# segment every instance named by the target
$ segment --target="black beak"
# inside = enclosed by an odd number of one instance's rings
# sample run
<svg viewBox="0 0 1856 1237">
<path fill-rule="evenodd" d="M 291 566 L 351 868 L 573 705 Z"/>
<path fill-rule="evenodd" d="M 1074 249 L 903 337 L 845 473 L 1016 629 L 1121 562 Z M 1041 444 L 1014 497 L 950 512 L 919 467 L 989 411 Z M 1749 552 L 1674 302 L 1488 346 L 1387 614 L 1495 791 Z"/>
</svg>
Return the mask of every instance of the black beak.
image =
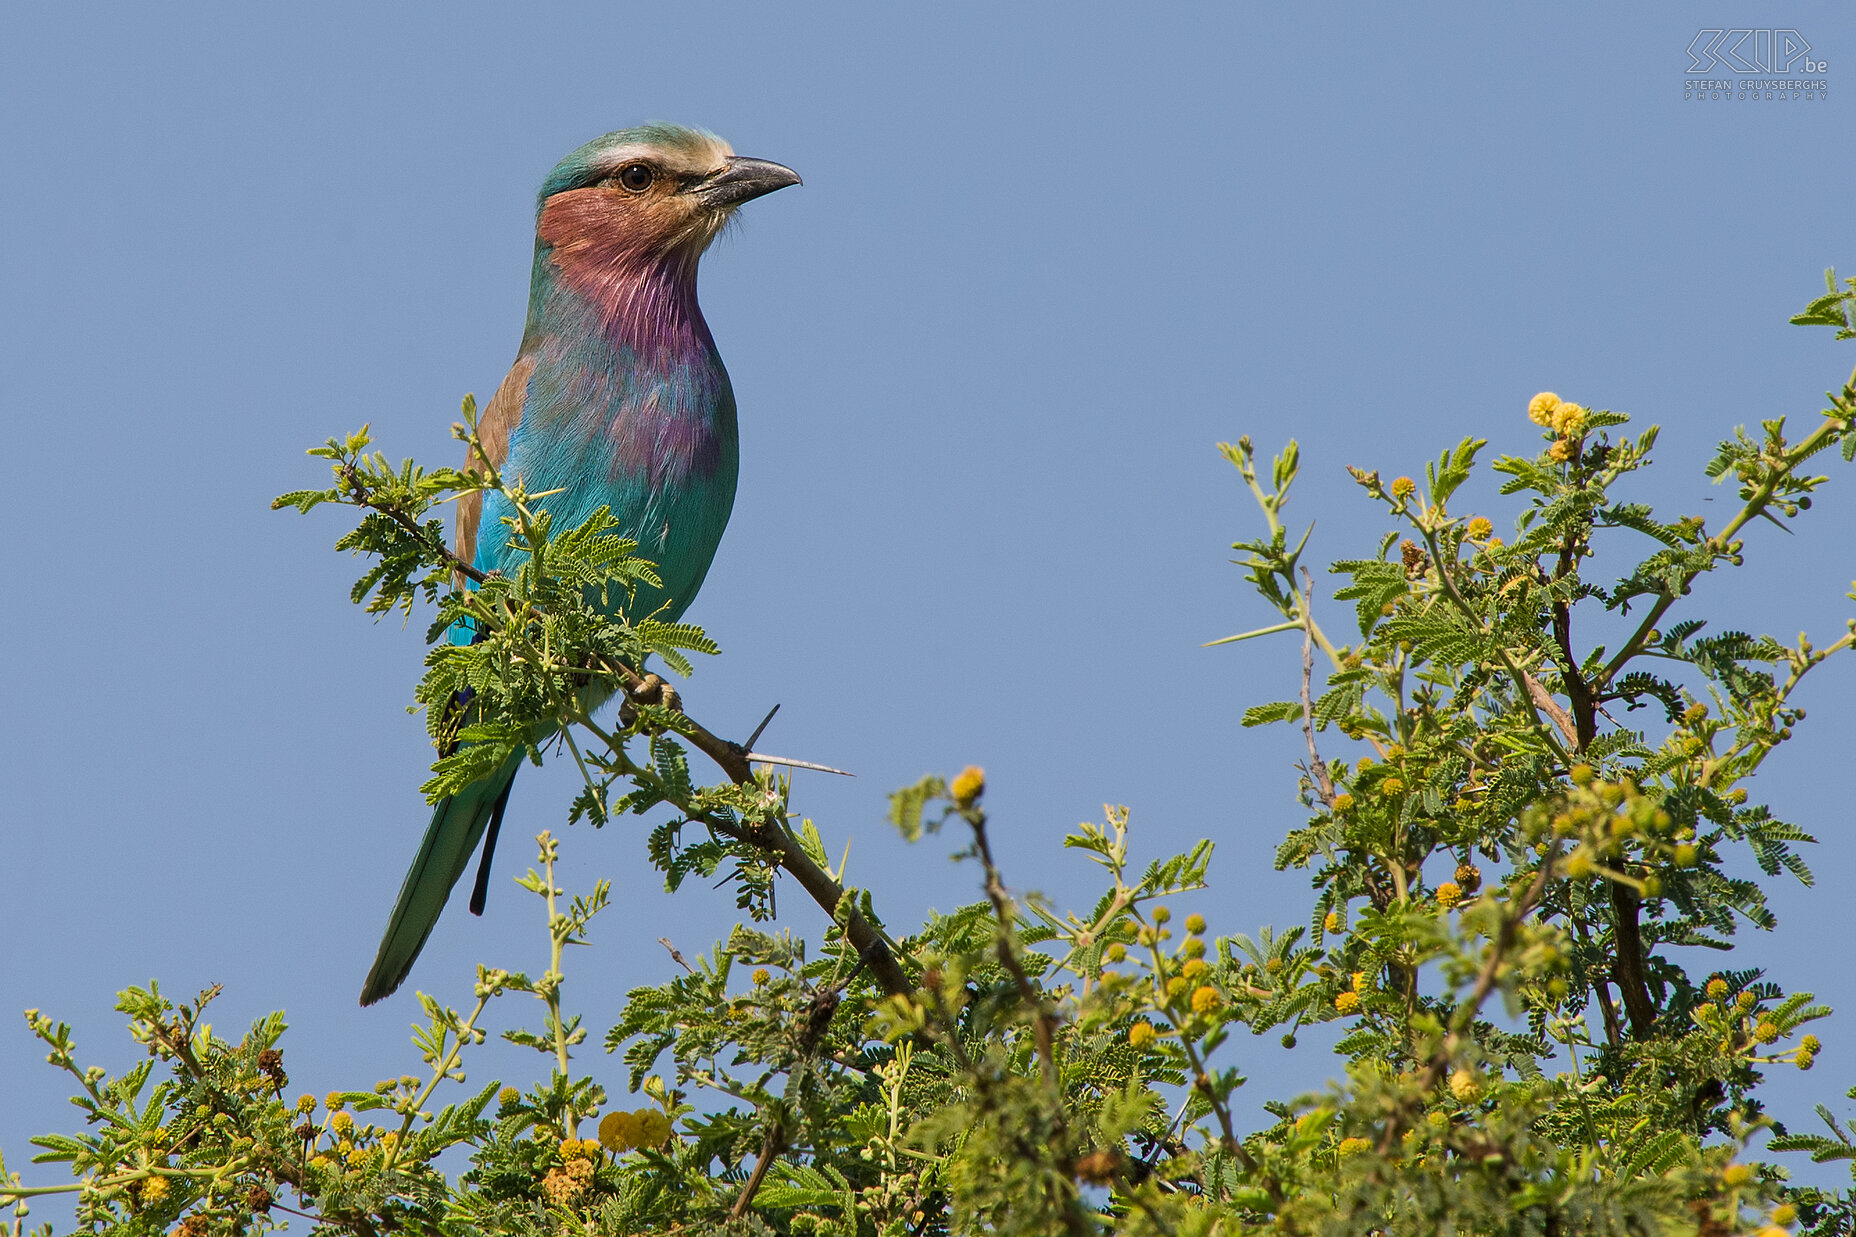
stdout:
<svg viewBox="0 0 1856 1237">
<path fill-rule="evenodd" d="M 770 161 L 736 156 L 728 158 L 721 170 L 689 186 L 684 192 L 692 194 L 706 206 L 714 208 L 732 207 L 780 189 L 802 183 L 800 176 L 788 167 Z"/>
</svg>

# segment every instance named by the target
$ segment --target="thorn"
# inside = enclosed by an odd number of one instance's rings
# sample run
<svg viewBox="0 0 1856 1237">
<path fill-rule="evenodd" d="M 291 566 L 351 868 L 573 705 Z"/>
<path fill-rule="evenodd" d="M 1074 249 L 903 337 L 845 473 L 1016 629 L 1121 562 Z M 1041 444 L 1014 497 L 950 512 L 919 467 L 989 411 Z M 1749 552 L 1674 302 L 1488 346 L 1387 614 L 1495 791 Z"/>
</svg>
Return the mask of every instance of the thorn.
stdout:
<svg viewBox="0 0 1856 1237">
<path fill-rule="evenodd" d="M 818 771 L 854 778 L 854 773 L 822 764 L 749 751 L 743 754 L 743 759 L 750 762 L 757 762 Z"/>
<path fill-rule="evenodd" d="M 746 741 L 741 745 L 744 751 L 751 750 L 780 708 L 780 704 L 776 703 Z"/>
</svg>

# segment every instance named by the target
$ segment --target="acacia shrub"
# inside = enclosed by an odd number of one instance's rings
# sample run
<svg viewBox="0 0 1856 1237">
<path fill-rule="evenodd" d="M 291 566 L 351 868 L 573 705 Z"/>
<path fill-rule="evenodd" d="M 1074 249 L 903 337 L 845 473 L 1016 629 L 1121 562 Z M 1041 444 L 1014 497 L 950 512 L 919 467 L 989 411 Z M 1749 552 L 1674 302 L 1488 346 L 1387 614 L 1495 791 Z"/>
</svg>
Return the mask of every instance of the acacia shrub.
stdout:
<svg viewBox="0 0 1856 1237">
<path fill-rule="evenodd" d="M 152 983 L 119 1001 L 147 1060 L 120 1076 L 80 1063 L 69 1027 L 33 1010 L 28 1024 L 75 1083 L 84 1129 L 39 1137 L 36 1162 L 67 1165 L 73 1182 L 30 1185 L 0 1162 L 0 1195 L 22 1234 L 34 1198 L 70 1194 L 82 1232 L 260 1233 L 299 1217 L 318 1233 L 609 1233 L 707 1231 L 900 1237 L 948 1233 L 1834 1233 L 1856 1222 L 1851 1192 L 1791 1186 L 1776 1153 L 1856 1160 L 1849 1132 L 1826 1111 L 1828 1134 L 1783 1131 L 1756 1098 L 1765 1070 L 1813 1068 L 1824 1047 L 1805 1027 L 1829 1011 L 1728 960 L 1741 927 L 1770 928 L 1784 881 L 1809 881 L 1806 830 L 1751 800 L 1748 782 L 1806 718 L 1793 699 L 1803 678 L 1856 641 L 1856 621 L 1825 645 L 1711 629 L 1690 595 L 1701 576 L 1740 566 L 1761 523 L 1788 526 L 1809 510 L 1824 452 L 1856 456 L 1856 375 L 1799 438 L 1778 418 L 1724 441 L 1707 474 L 1737 485 L 1740 508 L 1723 523 L 1659 515 L 1628 492 L 1658 433 L 1626 434 L 1627 416 L 1542 393 L 1527 406 L 1539 447 L 1484 463 L 1485 441 L 1464 439 L 1415 478 L 1352 470 L 1390 530 L 1369 552 L 1333 563 L 1343 621 L 1317 618 L 1314 579 L 1281 516 L 1302 458 L 1293 442 L 1264 470 L 1247 438 L 1222 448 L 1258 501 L 1264 529 L 1236 547 L 1274 622 L 1227 640 L 1284 636 L 1284 698 L 1250 708 L 1245 724 L 1299 727 L 1306 750 L 1295 788 L 1309 814 L 1274 855 L 1312 880 L 1309 923 L 1249 935 L 1170 911 L 1171 899 L 1216 885 L 1210 843 L 1141 864 L 1125 808 L 1078 827 L 1063 844 L 1100 870 L 1101 897 L 1074 911 L 1013 891 L 991 856 L 983 772 L 926 778 L 891 797 L 891 822 L 917 845 L 951 830 L 983 897 L 903 932 L 833 868 L 822 831 L 795 812 L 781 769 L 697 723 L 648 659 L 682 676 L 715 646 L 695 627 L 610 617 L 604 603 L 651 573 L 605 512 L 557 532 L 539 500 L 483 461 L 471 402 L 458 429 L 478 467 L 428 470 L 371 453 L 367 430 L 319 446 L 334 484 L 283 496 L 280 507 L 346 506 L 359 517 L 337 545 L 368 560 L 352 597 L 374 614 L 429 612 L 427 671 L 415 690 L 441 752 L 425 791 L 436 800 L 518 752 L 572 759 L 584 782 L 569 819 L 598 828 L 627 816 L 652 817 L 645 850 L 673 890 L 691 875 L 731 882 L 748 922 L 665 982 L 637 989 L 602 1044 L 623 1062 L 627 1102 L 570 1009 L 565 947 L 590 941 L 609 885 L 571 893 L 549 832 L 526 878 L 552 949 L 542 976 L 482 967 L 462 1009 L 421 993 L 417 1071 L 321 1096 L 290 1097 L 278 1014 L 232 1042 L 201 1017 L 216 989 L 178 1003 Z M 1336 1080 L 1323 1094 L 1271 1097 L 1264 1128 L 1239 1129 L 1240 1031 L 1282 1036 L 1337 1021 Z M 463 495 L 493 489 L 508 497 L 519 571 L 485 578 L 450 556 L 435 510 Z M 547 1062 L 530 1085 L 463 1087 L 465 1058 L 524 995 L 539 1021 L 499 1032 Z M 814 941 L 765 927 L 782 873 L 831 913 L 833 927 Z M 1856 282 L 1835 277 L 1798 320 L 1856 339 Z M 1509 531 L 1450 504 L 1482 466 L 1517 503 Z M 1673 950 L 1697 945 L 1724 961 L 1697 974 Z M 1629 633 L 1612 648 L 1590 642 L 1594 615 Z M 725 775 L 701 782 L 692 751 Z M 469 686 L 471 710 L 444 707 Z"/>
</svg>

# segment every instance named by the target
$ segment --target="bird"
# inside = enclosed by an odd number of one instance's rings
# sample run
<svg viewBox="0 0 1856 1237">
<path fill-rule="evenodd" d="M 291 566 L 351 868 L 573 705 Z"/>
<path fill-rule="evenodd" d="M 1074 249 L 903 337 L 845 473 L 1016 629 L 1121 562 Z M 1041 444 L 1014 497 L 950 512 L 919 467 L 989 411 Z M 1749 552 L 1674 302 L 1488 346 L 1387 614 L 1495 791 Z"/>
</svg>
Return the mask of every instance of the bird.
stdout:
<svg viewBox="0 0 1856 1237">
<path fill-rule="evenodd" d="M 596 137 L 562 159 L 545 178 L 538 195 L 530 298 L 518 356 L 479 420 L 479 437 L 490 464 L 542 498 L 556 528 L 576 527 L 604 505 L 662 581 L 638 584 L 631 600 L 614 599 L 627 614 L 676 621 L 698 594 L 732 511 L 739 465 L 736 404 L 728 375 L 697 302 L 698 261 L 743 203 L 802 181 L 780 163 L 735 155 L 729 144 L 706 130 L 655 122 Z M 494 773 L 437 802 L 399 894 L 359 999 L 365 1007 L 386 998 L 404 982 L 480 841 L 484 849 L 471 910 L 480 915 L 497 834 L 522 755 L 519 751 Z M 457 503 L 454 553 L 480 571 L 513 573 L 520 555 L 497 530 L 513 512 L 504 494 L 466 494 Z"/>
</svg>

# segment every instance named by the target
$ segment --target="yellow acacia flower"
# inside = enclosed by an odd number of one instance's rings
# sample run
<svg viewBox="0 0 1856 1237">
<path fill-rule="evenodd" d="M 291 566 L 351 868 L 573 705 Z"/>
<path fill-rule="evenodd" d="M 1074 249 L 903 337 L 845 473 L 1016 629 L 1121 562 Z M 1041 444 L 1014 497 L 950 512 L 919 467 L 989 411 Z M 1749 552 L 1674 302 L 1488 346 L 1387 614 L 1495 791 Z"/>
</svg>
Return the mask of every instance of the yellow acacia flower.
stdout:
<svg viewBox="0 0 1856 1237">
<path fill-rule="evenodd" d="M 1193 980 L 1205 974 L 1209 969 L 1208 964 L 1201 958 L 1195 958 L 1188 961 L 1182 968 L 1182 975 L 1189 980 Z"/>
<path fill-rule="evenodd" d="M 313 1095 L 305 1094 L 297 1099 L 295 1106 L 297 1111 L 303 1113 L 308 1113 L 313 1111 L 317 1105 L 317 1100 Z"/>
<path fill-rule="evenodd" d="M 1467 1103 L 1475 1099 L 1480 1092 L 1480 1086 L 1474 1074 L 1466 1068 L 1459 1068 L 1452 1075 L 1449 1081 L 1449 1089 L 1459 1102 Z"/>
<path fill-rule="evenodd" d="M 1337 1147 L 1337 1153 L 1342 1157 L 1347 1157 L 1370 1150 L 1371 1144 L 1367 1139 L 1358 1137 L 1350 1137 L 1341 1140 Z"/>
<path fill-rule="evenodd" d="M 1807 1034 L 1801 1038 L 1800 1046 L 1803 1051 L 1815 1054 L 1822 1048 L 1821 1040 L 1814 1034 Z"/>
<path fill-rule="evenodd" d="M 1171 910 L 1166 905 L 1159 905 L 1154 907 L 1151 913 L 1153 921 L 1157 924 L 1165 924 L 1171 920 Z"/>
<path fill-rule="evenodd" d="M 1550 419 L 1551 428 L 1563 438 L 1577 438 L 1583 430 L 1587 410 L 1575 403 L 1564 401 L 1554 409 Z"/>
<path fill-rule="evenodd" d="M 1143 1049 L 1152 1045 L 1157 1037 L 1157 1033 L 1153 1025 L 1145 1021 L 1139 1021 L 1132 1025 L 1128 1033 L 1128 1041 L 1135 1049 Z"/>
<path fill-rule="evenodd" d="M 514 1086 L 505 1086 L 499 1091 L 498 1096 L 499 1103 L 506 1104 L 512 1103 L 520 1098 L 521 1092 Z"/>
<path fill-rule="evenodd" d="M 641 1142 L 641 1146 L 654 1147 L 661 1146 L 668 1138 L 671 1132 L 671 1123 L 669 1118 L 660 1111 L 641 1109 L 636 1114 Z"/>
<path fill-rule="evenodd" d="M 1573 456 L 1573 450 L 1568 440 L 1563 438 L 1553 442 L 1548 449 L 1547 454 L 1550 459 L 1556 462 L 1564 462 Z"/>
<path fill-rule="evenodd" d="M 333 1167 L 334 1163 L 332 1159 L 326 1155 L 318 1154 L 309 1161 L 311 1167 L 316 1169 L 325 1170 Z"/>
<path fill-rule="evenodd" d="M 565 1173 L 571 1178 L 583 1185 L 593 1177 L 596 1171 L 596 1165 L 590 1160 L 581 1158 L 567 1162 L 564 1166 Z"/>
<path fill-rule="evenodd" d="M 1542 392 L 1535 395 L 1529 402 L 1527 409 L 1527 415 L 1532 422 L 1543 427 L 1550 425 L 1552 413 L 1558 408 L 1561 402 L 1560 398 L 1554 392 Z"/>
<path fill-rule="evenodd" d="M 983 794 L 985 787 L 985 777 L 984 770 L 978 766 L 969 765 L 954 779 L 950 787 L 950 792 L 957 805 L 964 808 L 972 806 Z"/>
<path fill-rule="evenodd" d="M 771 977 L 768 969 L 764 968 L 756 968 L 752 974 L 752 980 L 755 985 L 764 985 L 769 982 Z"/>
<path fill-rule="evenodd" d="M 146 1203 L 154 1203 L 165 1197 L 169 1190 L 168 1182 L 162 1177 L 157 1176 L 146 1179 L 141 1183 L 140 1194 L 142 1201 Z"/>
<path fill-rule="evenodd" d="M 348 1113 L 344 1111 L 336 1111 L 329 1120 L 330 1127 L 339 1133 L 345 1134 L 352 1130 L 354 1125 L 354 1118 Z"/>
<path fill-rule="evenodd" d="M 330 1091 L 325 1098 L 325 1104 L 332 1112 L 339 1111 L 343 1108 L 345 1102 L 342 1097 L 342 1093 L 335 1091 Z"/>
<path fill-rule="evenodd" d="M 1185 924 L 1187 932 L 1195 935 L 1204 933 L 1206 926 L 1206 921 L 1202 915 L 1196 912 L 1188 915 Z"/>
<path fill-rule="evenodd" d="M 598 1128 L 599 1141 L 602 1145 L 616 1153 L 625 1151 L 641 1144 L 637 1117 L 632 1112 L 611 1112 L 602 1119 Z"/>
<path fill-rule="evenodd" d="M 1708 981 L 1705 988 L 1706 995 L 1710 1000 L 1719 1001 L 1726 997 L 1728 990 L 1728 985 L 1723 978 L 1716 976 Z"/>
<path fill-rule="evenodd" d="M 1111 962 L 1119 963 L 1125 960 L 1127 952 L 1124 943 L 1116 942 L 1110 945 L 1105 952 L 1104 956 Z"/>
<path fill-rule="evenodd" d="M 1337 812 L 1346 812 L 1354 806 L 1354 800 L 1351 794 L 1343 792 L 1334 796 L 1333 803 L 1333 810 Z"/>
<path fill-rule="evenodd" d="M 1436 894 L 1436 900 L 1441 907 L 1449 909 L 1457 905 L 1463 899 L 1463 889 L 1454 882 L 1444 882 L 1437 887 Z"/>
<path fill-rule="evenodd" d="M 1747 1165 L 1736 1163 L 1728 1165 L 1723 1171 L 1722 1176 L 1723 1183 L 1731 1188 L 1742 1187 L 1752 1180 L 1752 1171 Z"/>
<path fill-rule="evenodd" d="M 1209 1014 L 1218 1008 L 1221 1003 L 1221 996 L 1214 987 L 1207 985 L 1198 987 L 1192 994 L 1191 1005 L 1194 1012 L 1200 1014 Z"/>
<path fill-rule="evenodd" d="M 1165 986 L 1165 991 L 1169 997 L 1175 997 L 1183 994 L 1187 985 L 1186 979 L 1181 976 L 1174 976 L 1168 980 Z"/>
<path fill-rule="evenodd" d="M 1763 1044 L 1770 1044 L 1776 1042 L 1780 1034 L 1779 1026 L 1770 1021 L 1762 1021 L 1757 1026 L 1754 1033 L 1757 1040 Z"/>
<path fill-rule="evenodd" d="M 1324 930 L 1330 933 L 1336 933 L 1341 931 L 1344 925 L 1342 917 L 1338 911 L 1330 911 L 1324 919 Z"/>
<path fill-rule="evenodd" d="M 1783 1203 L 1773 1208 L 1770 1218 L 1774 1224 L 1788 1226 L 1795 1221 L 1797 1213 L 1796 1209 L 1792 1204 Z"/>
<path fill-rule="evenodd" d="M 1391 482 L 1390 491 L 1395 498 L 1404 499 L 1415 493 L 1416 487 L 1415 481 L 1408 476 L 1402 476 Z"/>
<path fill-rule="evenodd" d="M 1399 777 L 1387 777 L 1381 784 L 1380 788 L 1382 794 L 1388 797 L 1396 796 L 1405 792 L 1405 782 Z"/>
<path fill-rule="evenodd" d="M 1343 991 L 1334 998 L 1333 1004 L 1337 1012 L 1343 1015 L 1353 1014 L 1360 1009 L 1360 996 L 1354 991 Z"/>
</svg>

